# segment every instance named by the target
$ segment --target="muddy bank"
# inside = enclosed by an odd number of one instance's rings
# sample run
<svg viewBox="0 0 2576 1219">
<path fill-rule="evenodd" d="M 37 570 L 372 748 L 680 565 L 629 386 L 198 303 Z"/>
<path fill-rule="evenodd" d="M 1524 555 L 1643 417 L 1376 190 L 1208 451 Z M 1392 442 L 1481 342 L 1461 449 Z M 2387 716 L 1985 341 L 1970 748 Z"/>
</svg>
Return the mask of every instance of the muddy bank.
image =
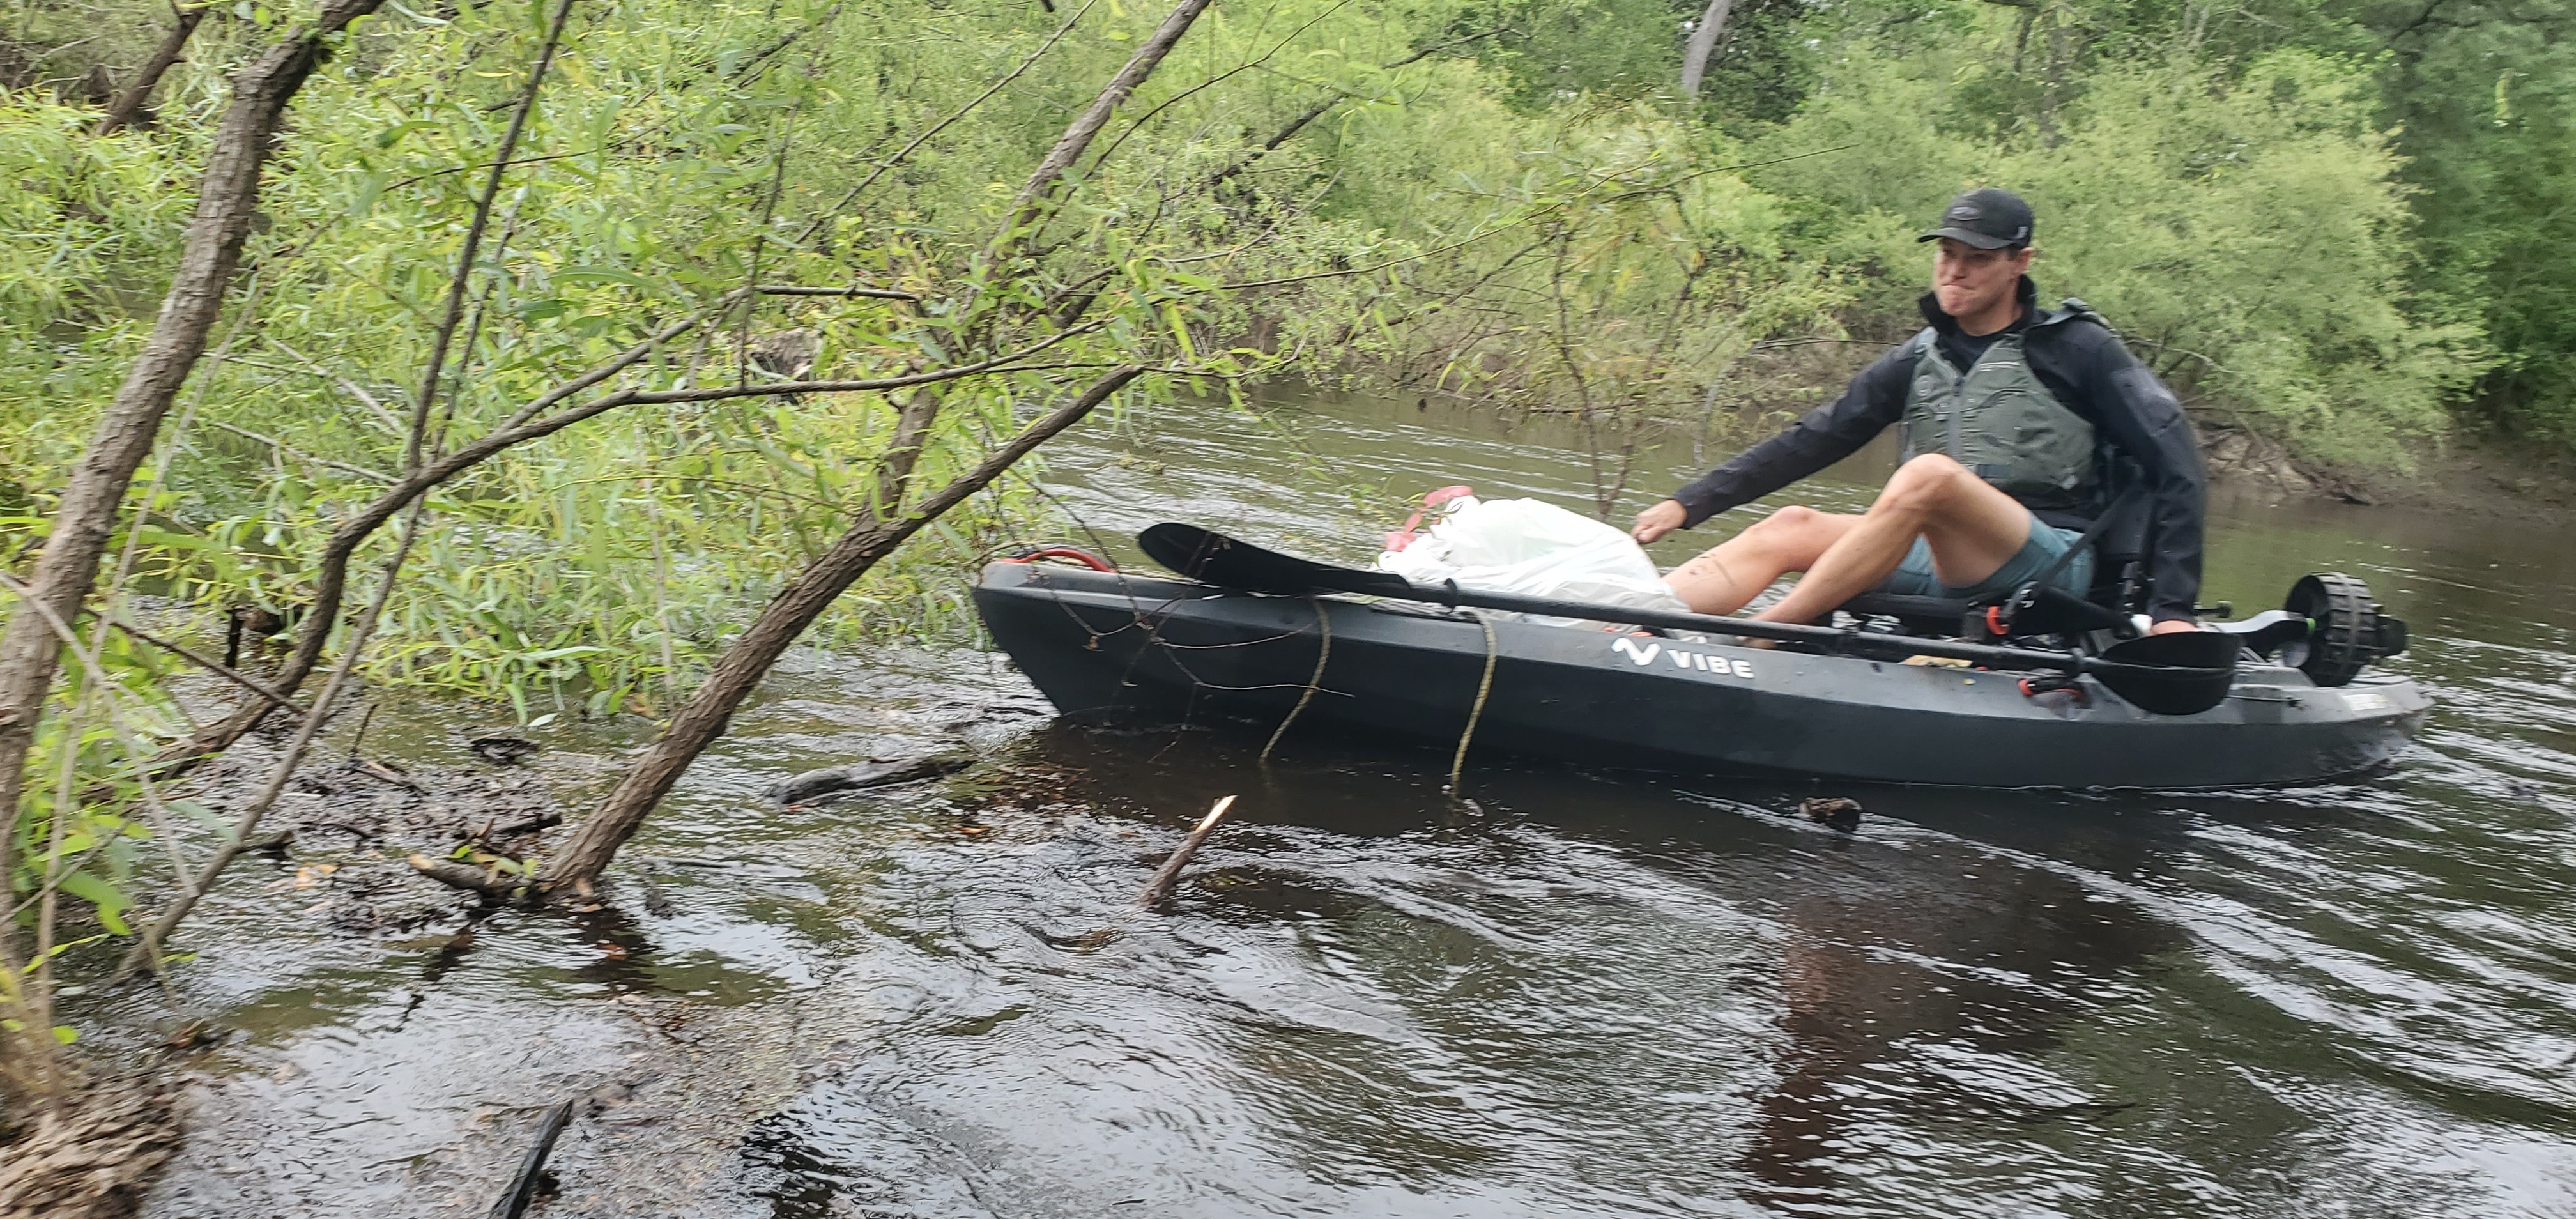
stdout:
<svg viewBox="0 0 2576 1219">
<path fill-rule="evenodd" d="M 2555 450 L 2493 437 L 2457 435 L 2441 450 L 2418 453 L 2418 468 L 2411 476 L 2378 471 L 2326 476 L 2319 486 L 2344 499 L 2451 515 L 2523 519 L 2562 525 L 2576 519 L 2576 467 Z"/>
<path fill-rule="evenodd" d="M 78 1020 L 105 1027 L 92 1050 L 143 1061 L 185 1090 L 177 1111 L 188 1137 L 153 1194 L 150 1214 L 356 1213 L 479 1214 L 506 1186 L 541 1111 L 562 1099 L 577 1102 L 535 1214 L 736 1213 L 746 1202 L 742 1148 L 757 1123 L 849 1049 L 837 1008 L 868 1009 L 865 982 L 837 990 L 818 968 L 781 977 L 737 957 L 756 946 L 689 947 L 709 932 L 690 910 L 693 891 L 804 897 L 793 868 L 766 851 L 731 851 L 722 833 L 684 853 L 629 852 L 594 905 L 567 914 L 501 907 L 420 876 L 414 856 L 485 866 L 537 856 L 614 780 L 635 733 L 624 725 L 517 730 L 538 747 L 497 763 L 480 709 L 395 696 L 336 716 L 332 734 L 265 824 L 277 845 L 243 859 L 183 938 L 204 954 L 174 964 L 180 995 L 156 996 L 141 986 L 73 998 Z M 817 724 L 794 696 L 793 672 L 739 726 L 765 736 L 784 723 L 816 730 L 821 758 L 935 758 L 883 786 L 831 791 L 838 805 L 893 795 L 921 799 L 994 724 L 1026 725 L 1038 717 L 1018 690 L 980 707 L 951 684 L 937 701 L 905 697 L 902 680 L 884 683 L 890 707 Z M 202 802 L 219 815 L 258 785 L 274 741 L 257 736 L 203 776 Z M 790 666 L 845 676 L 871 666 L 815 653 Z M 744 815 L 786 821 L 815 814 L 755 796 Z M 964 842 L 989 831 L 962 812 L 932 831 Z M 1018 789 L 987 782 L 972 807 L 1003 809 Z M 987 671 L 987 658 L 972 653 L 915 664 Z M 814 768 L 791 764 L 755 773 L 763 787 Z"/>
<path fill-rule="evenodd" d="M 94 1078 L 66 1094 L 65 1102 L 31 1113 L 13 1113 L 0 1133 L 0 1219 L 124 1219 L 138 1211 L 182 1139 L 170 1108 L 171 1082 L 155 1071 L 121 1077 Z"/>
</svg>

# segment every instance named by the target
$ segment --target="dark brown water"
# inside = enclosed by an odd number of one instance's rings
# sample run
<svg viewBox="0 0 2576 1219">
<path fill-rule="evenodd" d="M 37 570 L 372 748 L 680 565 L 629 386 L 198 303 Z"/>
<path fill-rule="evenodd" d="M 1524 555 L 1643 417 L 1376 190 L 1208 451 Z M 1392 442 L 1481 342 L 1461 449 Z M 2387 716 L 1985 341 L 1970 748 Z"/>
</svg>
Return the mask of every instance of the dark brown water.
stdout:
<svg viewBox="0 0 2576 1219">
<path fill-rule="evenodd" d="M 1871 816 L 1849 839 L 1782 815 L 1813 787 L 1474 763 L 1466 812 L 1438 794 L 1446 756 L 1295 740 L 1266 768 L 1253 741 L 1203 733 L 1111 735 L 1066 729 L 999 659 L 961 650 L 801 657 L 632 848 L 625 876 L 656 876 L 676 912 L 498 918 L 468 948 L 334 933 L 284 871 L 239 873 L 194 931 L 182 997 L 243 1031 L 200 1064 L 195 1138 L 148 1214 L 480 1214 L 545 1102 L 596 1095 L 556 1153 L 563 1195 L 534 1214 L 1023 1216 L 2070 1215 L 2576 1215 L 2576 690 L 2576 541 L 2509 522 L 2241 500 L 2222 505 L 2206 596 L 2264 609 L 2308 569 L 2359 574 L 2416 632 L 2404 667 L 2441 699 L 2424 739 L 2391 774 L 2293 791 L 2175 797 L 1859 789 Z M 1054 454 L 1045 482 L 1103 536 L 1172 517 L 1343 557 L 1364 553 L 1394 499 L 1451 482 L 1585 505 L 1584 462 L 1550 435 L 1401 407 L 1317 401 L 1260 419 L 1211 408 L 1097 426 Z M 782 813 L 755 793 L 788 772 L 961 737 L 989 760 L 947 786 Z M 1129 907 L 1154 862 L 1211 799 L 1242 799 L 1166 914 Z M 614 742 L 562 733 L 548 773 L 570 793 L 596 785 Z M 455 724 L 425 708 L 397 724 L 418 758 L 455 758 Z M 152 1006 L 125 997 L 101 1036 L 140 1039 Z M 1857 508 L 1868 483 L 1802 488 L 1819 506 Z M 1652 492 L 1693 461 L 1686 439 L 1655 455 Z M 1658 549 L 1671 563 L 1722 528 Z"/>
</svg>

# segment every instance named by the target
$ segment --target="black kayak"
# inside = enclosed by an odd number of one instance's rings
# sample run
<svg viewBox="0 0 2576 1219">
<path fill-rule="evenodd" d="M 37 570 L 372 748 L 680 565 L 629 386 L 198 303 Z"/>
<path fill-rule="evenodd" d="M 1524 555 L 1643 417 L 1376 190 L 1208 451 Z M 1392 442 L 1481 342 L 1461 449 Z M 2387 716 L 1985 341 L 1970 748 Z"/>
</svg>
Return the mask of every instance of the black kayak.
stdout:
<svg viewBox="0 0 2576 1219">
<path fill-rule="evenodd" d="M 1473 721 L 1472 748 L 1625 768 L 1807 775 L 1884 782 L 1985 787 L 2206 789 L 2307 782 L 2371 769 L 2391 761 L 2419 728 L 2431 702 L 2412 680 L 2381 673 L 2334 672 L 2322 685 L 2305 670 L 2257 655 L 2283 637 L 2278 610 L 2246 629 L 2243 656 L 2217 705 L 2189 714 L 2154 714 L 2115 695 L 2094 676 L 1907 663 L 1904 644 L 1877 640 L 1879 656 L 1752 648 L 1729 638 L 1684 632 L 1635 634 L 1408 601 L 1255 594 L 1201 583 L 1018 559 L 992 562 L 979 574 L 973 597 L 991 636 L 1064 716 L 1087 721 L 1243 724 L 1266 733 L 1284 721 L 1392 741 L 1455 744 Z"/>
</svg>

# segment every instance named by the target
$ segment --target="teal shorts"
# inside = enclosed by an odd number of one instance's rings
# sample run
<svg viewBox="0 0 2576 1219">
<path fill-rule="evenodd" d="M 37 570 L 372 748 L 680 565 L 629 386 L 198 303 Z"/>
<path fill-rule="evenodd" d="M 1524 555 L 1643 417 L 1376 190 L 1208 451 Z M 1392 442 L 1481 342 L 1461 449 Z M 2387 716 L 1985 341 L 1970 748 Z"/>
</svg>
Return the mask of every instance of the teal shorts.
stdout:
<svg viewBox="0 0 2576 1219">
<path fill-rule="evenodd" d="M 1935 575 L 1932 554 L 1927 542 L 1919 536 L 1897 570 L 1877 587 L 1880 592 L 1903 595 L 1932 596 L 1972 600 L 2004 594 L 2033 579 L 2082 539 L 2079 532 L 2050 526 L 2033 517 L 2027 541 L 2019 551 L 1983 581 L 1962 588 L 1942 584 Z M 2095 559 L 2089 548 L 2073 557 L 2050 582 L 2051 586 L 2082 596 L 2090 590 Z"/>
</svg>

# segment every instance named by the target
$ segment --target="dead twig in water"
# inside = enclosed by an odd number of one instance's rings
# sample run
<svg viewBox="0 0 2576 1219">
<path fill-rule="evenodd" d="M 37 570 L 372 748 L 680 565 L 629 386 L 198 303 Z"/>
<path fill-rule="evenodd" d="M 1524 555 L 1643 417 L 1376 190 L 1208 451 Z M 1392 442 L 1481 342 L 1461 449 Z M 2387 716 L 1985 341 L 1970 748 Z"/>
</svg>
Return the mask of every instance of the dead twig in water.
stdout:
<svg viewBox="0 0 2576 1219">
<path fill-rule="evenodd" d="M 269 702 L 272 706 L 300 715 L 305 713 L 306 709 L 269 685 L 174 642 L 155 635 L 121 620 L 110 618 L 109 625 L 124 634 L 170 653 Z"/>
<path fill-rule="evenodd" d="M 496 840 L 516 835 L 536 832 L 559 825 L 564 820 L 561 813 L 547 811 L 507 825 L 493 825 L 488 822 L 483 828 L 468 835 L 468 841 L 488 846 Z"/>
<path fill-rule="evenodd" d="M 545 1162 L 553 1146 L 568 1123 L 574 1104 L 568 1100 L 551 1105 L 541 1120 L 536 1139 L 525 1155 L 510 1189 L 490 1210 L 488 1219 L 520 1219 L 535 1195 Z"/>
<path fill-rule="evenodd" d="M 421 853 L 415 853 L 406 861 L 421 875 L 450 887 L 478 894 L 493 901 L 508 902 L 519 900 L 528 890 L 532 882 L 523 872 L 506 875 L 499 866 L 480 867 L 450 860 L 438 860 Z"/>
<path fill-rule="evenodd" d="M 1138 899 L 1138 909 L 1151 909 L 1168 896 L 1181 871 L 1205 842 L 1229 810 L 1237 797 L 1230 795 L 1218 800 L 1171 854 L 1150 881 Z"/>
</svg>

